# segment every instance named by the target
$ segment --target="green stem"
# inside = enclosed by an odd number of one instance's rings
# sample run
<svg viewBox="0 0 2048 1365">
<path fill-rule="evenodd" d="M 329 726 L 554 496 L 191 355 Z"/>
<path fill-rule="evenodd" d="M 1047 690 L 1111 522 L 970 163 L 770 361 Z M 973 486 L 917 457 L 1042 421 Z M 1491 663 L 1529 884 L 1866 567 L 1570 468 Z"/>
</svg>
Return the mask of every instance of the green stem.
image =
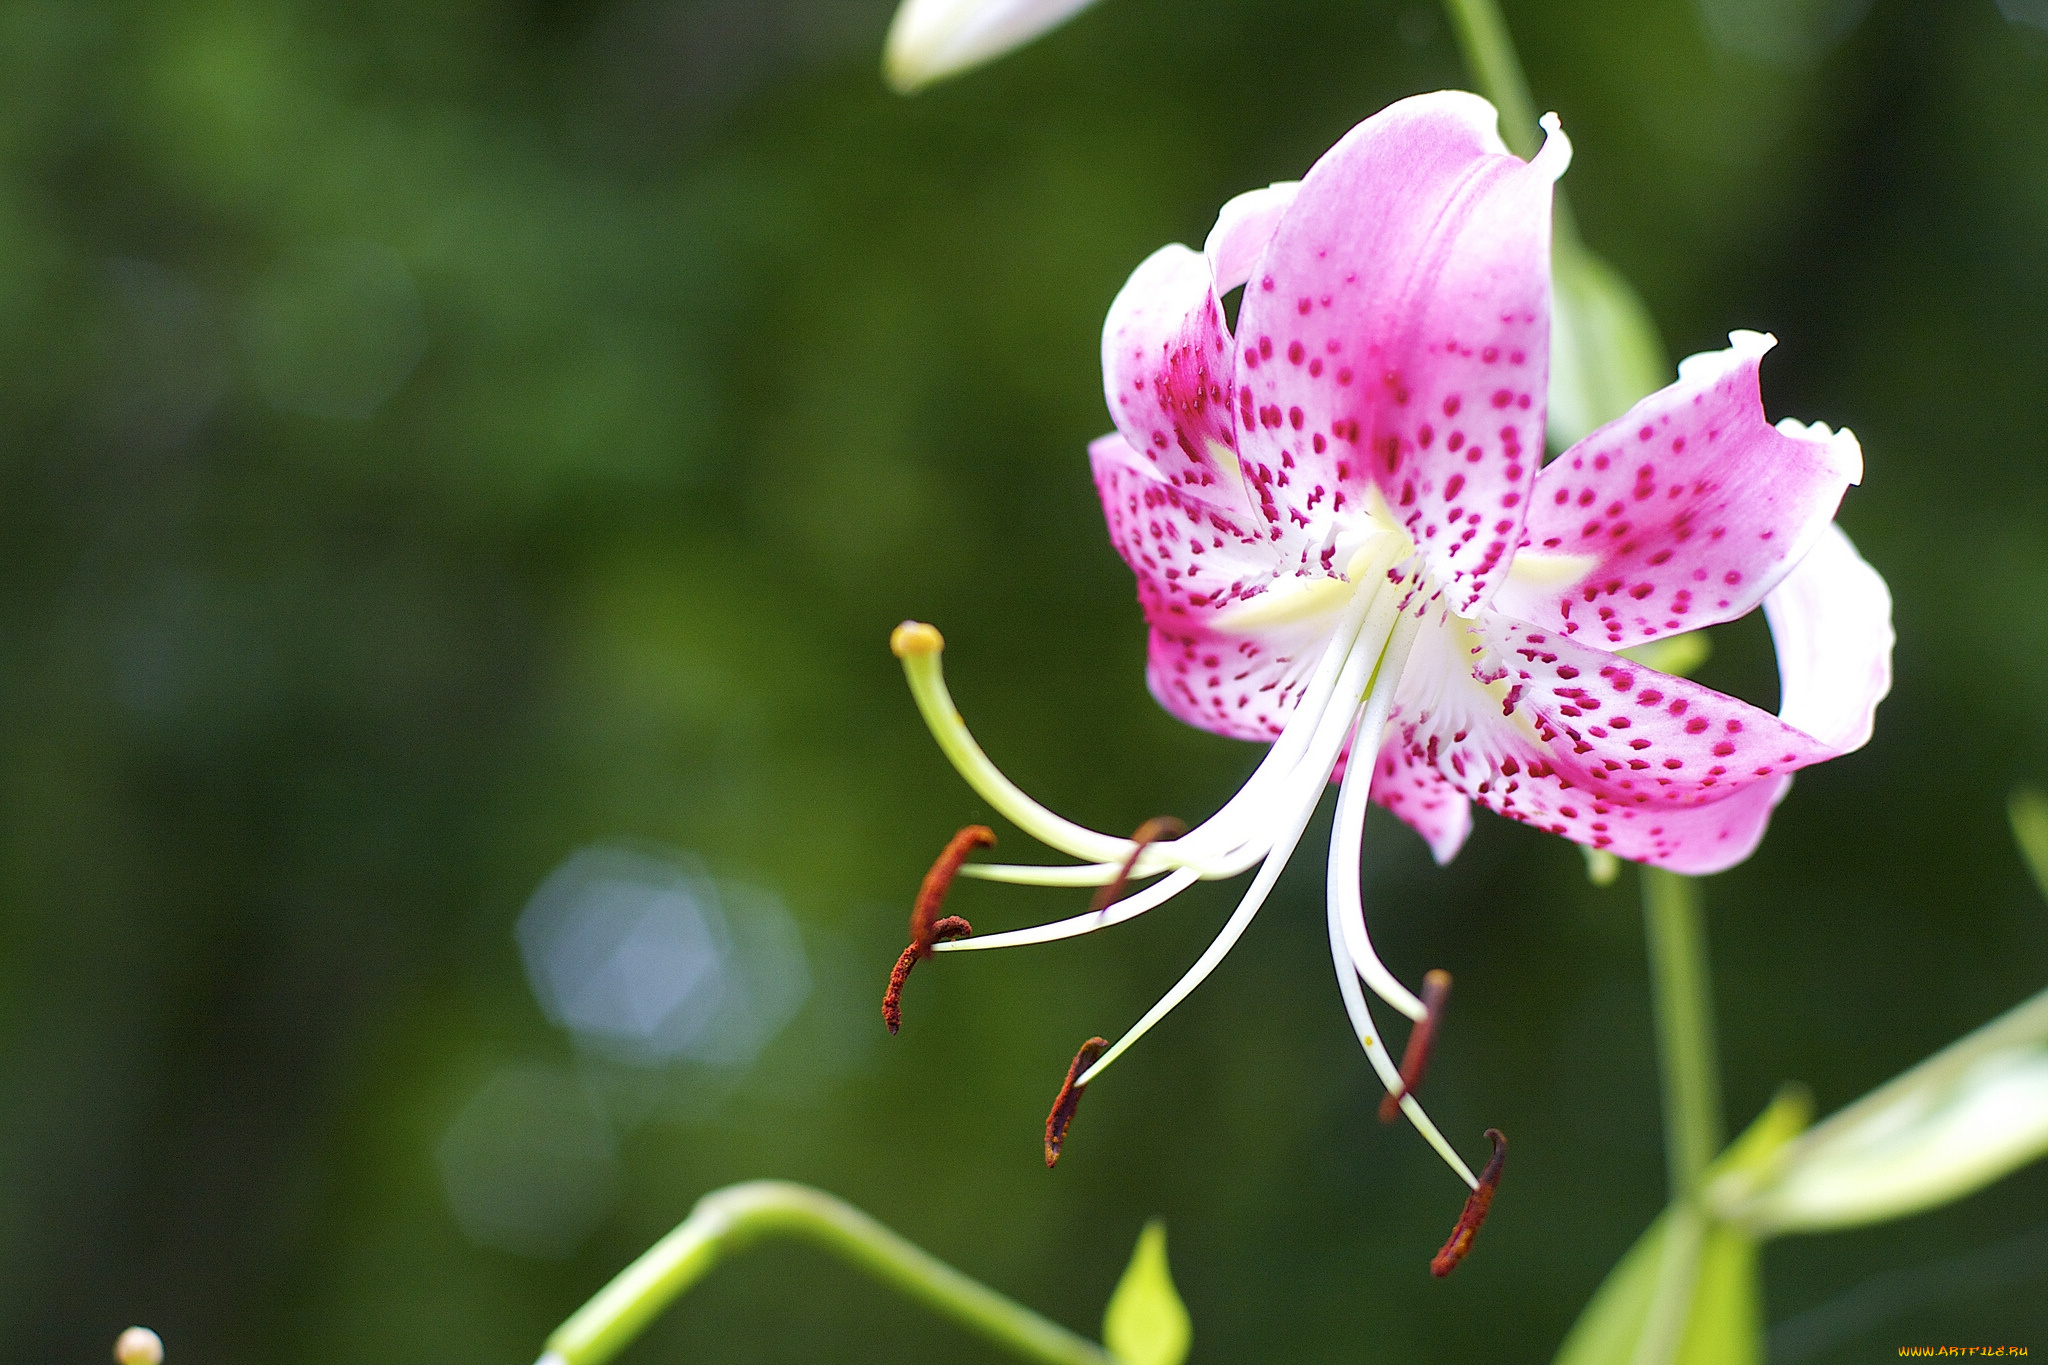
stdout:
<svg viewBox="0 0 2048 1365">
<path fill-rule="evenodd" d="M 1021 1358 L 1049 1365 L 1115 1365 L 1115 1358 L 1099 1347 L 946 1265 L 849 1204 L 814 1188 L 789 1182 L 761 1180 L 730 1186 L 702 1197 L 687 1219 L 611 1281 L 549 1337 L 540 1365 L 599 1365 L 628 1345 L 667 1304 L 733 1252 L 771 1235 L 809 1240 Z"/>
<path fill-rule="evenodd" d="M 1520 61 L 1502 14 L 1494 0 L 1445 0 L 1445 7 L 1468 73 L 1501 115 L 1501 134 L 1509 149 L 1526 160 L 1534 157 L 1541 145 L 1538 117 Z M 1554 190 L 1554 249 L 1560 245 L 1568 252 L 1578 249 L 1580 239 L 1562 187 Z"/>
<path fill-rule="evenodd" d="M 1673 1200 L 1689 1204 L 1697 1199 L 1705 1172 L 1725 1143 L 1707 951 L 1697 880 L 1649 866 L 1642 873 L 1645 918 L 1660 1069 L 1664 1099 L 1667 1165 Z"/>
<path fill-rule="evenodd" d="M 1502 15 L 1493 0 L 1446 0 L 1446 8 L 1468 71 L 1502 115 L 1502 134 L 1510 149 L 1526 160 L 1532 158 L 1540 146 L 1536 111 L 1517 54 Z"/>
</svg>

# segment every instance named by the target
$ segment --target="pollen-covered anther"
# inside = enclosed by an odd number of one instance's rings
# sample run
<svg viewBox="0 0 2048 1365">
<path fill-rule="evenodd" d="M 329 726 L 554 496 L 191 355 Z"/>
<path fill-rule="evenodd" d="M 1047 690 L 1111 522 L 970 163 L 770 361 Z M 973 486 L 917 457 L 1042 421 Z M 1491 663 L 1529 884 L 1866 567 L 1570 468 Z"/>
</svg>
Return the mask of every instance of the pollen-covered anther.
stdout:
<svg viewBox="0 0 2048 1365">
<path fill-rule="evenodd" d="M 1400 1100 L 1417 1089 L 1425 1076 L 1433 1051 L 1436 1033 L 1451 985 L 1451 974 L 1441 969 L 1433 969 L 1425 975 L 1421 997 L 1425 1010 L 1425 1016 L 1414 1024 L 1406 1044 L 1400 1068 L 1400 1086 L 1382 1097 L 1378 1112 L 1381 1122 L 1391 1124 L 1400 1116 Z"/>
<path fill-rule="evenodd" d="M 1078 1108 L 1084 1089 L 1078 1078 L 1086 1072 L 1110 1045 L 1103 1037 L 1092 1037 L 1083 1044 L 1073 1060 L 1048 1116 L 1046 1124 L 1044 1154 L 1047 1167 L 1051 1169 L 1057 1164 L 1069 1126 Z"/>
<path fill-rule="evenodd" d="M 940 653 L 944 647 L 943 637 L 936 627 L 923 622 L 905 620 L 892 630 L 890 638 L 891 652 L 900 660 Z"/>
<path fill-rule="evenodd" d="M 1431 1261 L 1431 1273 L 1438 1278 L 1444 1278 L 1464 1259 L 1488 1213 L 1501 1178 L 1508 1143 L 1499 1129 L 1490 1128 L 1484 1133 L 1493 1145 L 1493 1153 L 1467 1200 L 1450 1237 Z"/>
<path fill-rule="evenodd" d="M 968 854 L 976 848 L 993 846 L 997 841 L 992 829 L 974 824 L 957 831 L 924 877 L 910 917 L 910 941 L 893 967 L 881 1010 L 889 1032 L 895 1035 L 901 1024 L 901 990 L 916 962 L 931 956 L 935 943 L 968 937 L 973 931 L 964 917 L 938 915 L 950 888 Z"/>
<path fill-rule="evenodd" d="M 1114 879 L 1098 889 L 1091 899 L 1090 912 L 1098 912 L 1106 909 L 1122 898 L 1136 861 L 1148 846 L 1162 840 L 1180 837 L 1188 831 L 1185 823 L 1173 816 L 1161 816 L 1146 820 L 1132 835 L 1132 847 L 1124 859 Z"/>
</svg>

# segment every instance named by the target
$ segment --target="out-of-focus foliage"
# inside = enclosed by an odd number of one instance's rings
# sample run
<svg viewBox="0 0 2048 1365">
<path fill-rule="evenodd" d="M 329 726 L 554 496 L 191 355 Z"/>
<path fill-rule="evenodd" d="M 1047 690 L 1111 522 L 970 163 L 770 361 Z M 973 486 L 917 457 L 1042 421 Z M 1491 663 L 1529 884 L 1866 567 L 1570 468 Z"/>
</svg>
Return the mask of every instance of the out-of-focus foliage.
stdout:
<svg viewBox="0 0 2048 1365">
<path fill-rule="evenodd" d="M 1167 1255 L 1165 1224 L 1156 1218 L 1145 1224 L 1132 1256 L 1104 1312 L 1103 1343 L 1113 1355 L 1128 1365 L 1180 1365 L 1188 1353 L 1192 1336 L 1191 1318 L 1173 1283 Z"/>
<path fill-rule="evenodd" d="M 1212 808 L 1254 755 L 1168 721 L 1144 693 L 1137 608 L 1100 528 L 1083 449 L 1105 427 L 1096 344 L 1103 310 L 1133 265 L 1166 240 L 1199 241 L 1229 194 L 1298 174 L 1349 125 L 1395 97 L 1462 79 L 1432 5 L 1328 0 L 1098 6 L 1004 63 L 904 102 L 876 79 L 887 0 L 131 4 L 26 0 L 0 8 L 0 1305 L 12 1356 L 91 1359 L 131 1320 L 161 1329 L 173 1360 L 513 1360 L 712 1187 L 770 1173 L 830 1187 L 978 1277 L 1084 1330 L 1138 1220 L 1163 1210 L 1202 1334 L 1190 1359 L 1527 1360 L 1547 1353 L 1664 1197 L 1641 941 L 1627 900 L 1588 889 L 1569 847 L 1488 819 L 1448 871 L 1389 821 L 1368 830 L 1375 943 L 1406 977 L 1443 965 L 1460 985 L 1430 1080 L 1432 1113 L 1471 1155 L 1497 1123 L 1517 1156 L 1476 1253 L 1442 1285 L 1423 1270 L 1465 1194 L 1413 1137 L 1370 1121 L 1376 1094 L 1331 987 L 1316 867 L 1298 868 L 1217 979 L 1089 1096 L 1085 1141 L 1050 1175 L 1036 1156 L 1045 1108 L 1078 1039 L 1127 1024 L 1169 984 L 1228 910 L 1228 887 L 1090 940 L 924 964 L 896 1040 L 875 1009 L 919 875 L 954 827 L 987 817 L 923 735 L 884 640 L 905 615 L 945 629 L 952 689 L 996 759 L 1061 810 L 1111 829 Z M 2048 754 L 2048 403 L 2048 33 L 1984 4 L 1880 3 L 1788 41 L 1743 38 L 1731 4 L 1509 5 L 1539 106 L 1560 110 L 1578 149 L 1567 183 L 1585 240 L 1638 287 L 1673 355 L 1755 326 L 1782 339 L 1764 370 L 1770 413 L 1854 426 L 1870 470 L 1842 520 L 1897 596 L 1898 682 L 1869 749 L 1801 777 L 1754 861 L 1708 885 L 1730 1111 L 1755 1112 L 1785 1075 L 1835 1109 L 2039 986 L 2048 922 L 2005 838 L 2003 794 Z M 581 849 L 623 847 L 693 869 L 740 903 L 786 907 L 809 989 L 759 1048 L 614 1047 L 549 1021 L 514 934 L 531 896 Z M 771 1250 L 711 1277 L 634 1349 L 645 1359 L 965 1361 L 994 1357 L 815 1255 Z M 2041 1171 L 1908 1223 L 1766 1248 L 1767 1322 L 2005 1239 L 2048 1189 Z M 2023 1277 L 1840 1325 L 1810 1359 L 1850 1361 L 1903 1339 L 2025 1339 L 2040 1285 Z M 622 944 L 656 944 L 699 970 L 750 960 L 668 902 L 653 920 L 607 911 L 611 1001 L 647 1040 L 682 1039 L 681 1002 L 736 997 L 642 987 Z M 1771 704 L 1776 686 L 1761 623 L 1718 631 L 1702 680 Z M 992 929 L 1077 909 L 1060 893 L 961 885 L 954 908 Z"/>
<path fill-rule="evenodd" d="M 1762 1306 L 1757 1300 L 1758 1239 L 1739 1227 L 1706 1219 L 1698 1208 L 1679 1202 L 1659 1216 L 1604 1280 L 1559 1350 L 1555 1365 L 1624 1365 L 1640 1359 L 1670 1360 L 1676 1365 L 1758 1365 L 1764 1354 Z M 1812 1103 L 1804 1090 L 1787 1086 L 1710 1167 L 1711 1178 L 1738 1177 L 1761 1167 L 1807 1125 Z"/>
</svg>

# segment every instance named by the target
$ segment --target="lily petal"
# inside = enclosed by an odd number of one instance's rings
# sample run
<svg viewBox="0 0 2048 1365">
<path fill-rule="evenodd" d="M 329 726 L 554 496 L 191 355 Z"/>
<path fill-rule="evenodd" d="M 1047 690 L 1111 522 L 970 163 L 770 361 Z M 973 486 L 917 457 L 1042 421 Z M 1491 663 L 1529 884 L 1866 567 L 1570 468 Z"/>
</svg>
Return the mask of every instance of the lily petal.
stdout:
<svg viewBox="0 0 2048 1365">
<path fill-rule="evenodd" d="M 1441 632 L 1431 655 L 1416 651 L 1387 744 L 1412 764 L 1433 766 L 1452 787 L 1488 809 L 1624 858 L 1696 874 L 1731 866 L 1753 850 L 1794 769 L 1832 756 L 1835 751 L 1749 704 L 1578 643 L 1555 632 L 1490 613 L 1463 633 Z"/>
<path fill-rule="evenodd" d="M 1301 190 L 1300 181 L 1288 181 L 1240 194 L 1225 203 L 1203 248 L 1211 269 L 1214 288 L 1219 297 L 1247 283 L 1283 215 Z"/>
<path fill-rule="evenodd" d="M 1814 547 L 1762 601 L 1773 637 L 1781 676 L 1781 718 L 1842 754 L 1862 747 L 1872 736 L 1876 706 L 1891 690 L 1894 637 L 1891 597 L 1884 579 L 1859 554 L 1840 527 L 1830 524 Z"/>
<path fill-rule="evenodd" d="M 1788 422 L 1774 428 L 1765 417 L 1758 384 L 1759 359 L 1776 341 L 1765 334 L 1735 332 L 1728 350 L 1691 357 L 1680 365 L 1680 378 L 1560 455 L 1539 474 L 1528 518 L 1528 545 L 1494 607 L 1521 619 L 1619 647 L 1738 618 L 1748 612 L 1820 541 L 1847 487 L 1861 480 L 1862 456 L 1853 434 Z M 1570 563 L 1572 571 L 1536 585 L 1528 570 L 1546 561 Z"/>
<path fill-rule="evenodd" d="M 1374 489 L 1421 548 L 1432 576 L 1462 613 L 1484 600 L 1520 538 L 1526 500 L 1543 448 L 1549 338 L 1551 185 L 1567 156 L 1561 136 L 1537 163 L 1523 163 L 1501 144 L 1494 108 L 1470 93 L 1444 92 L 1402 100 L 1358 126 L 1310 169 L 1247 285 L 1237 331 L 1238 453 L 1254 500 L 1268 520 L 1325 540 L 1346 508 L 1361 509 Z"/>
<path fill-rule="evenodd" d="M 1118 430 L 1131 447 L 1156 465 L 1167 483 L 1209 490 L 1207 497 L 1233 505 L 1245 503 L 1235 455 L 1236 437 L 1230 400 L 1235 346 L 1225 326 L 1207 257 L 1178 244 L 1161 248 L 1139 266 L 1113 301 L 1104 329 L 1102 347 L 1105 395 Z"/>
<path fill-rule="evenodd" d="M 1412 828 L 1425 840 L 1438 866 L 1447 865 L 1463 845 L 1472 830 L 1471 801 L 1431 765 L 1402 743 L 1383 744 L 1371 788 L 1371 798 Z"/>
<path fill-rule="evenodd" d="M 1091 444 L 1091 463 L 1113 545 L 1135 574 L 1141 607 L 1151 628 L 1147 682 L 1156 699 L 1174 716 L 1202 728 L 1237 738 L 1271 740 L 1279 734 L 1317 663 L 1336 618 L 1335 611 L 1274 612 L 1254 630 L 1225 631 L 1215 624 L 1228 608 L 1254 597 L 1276 602 L 1276 551 L 1252 513 L 1206 496 L 1219 490 L 1173 483 L 1114 434 Z M 1343 580 L 1316 577 L 1313 582 L 1344 590 Z"/>
</svg>

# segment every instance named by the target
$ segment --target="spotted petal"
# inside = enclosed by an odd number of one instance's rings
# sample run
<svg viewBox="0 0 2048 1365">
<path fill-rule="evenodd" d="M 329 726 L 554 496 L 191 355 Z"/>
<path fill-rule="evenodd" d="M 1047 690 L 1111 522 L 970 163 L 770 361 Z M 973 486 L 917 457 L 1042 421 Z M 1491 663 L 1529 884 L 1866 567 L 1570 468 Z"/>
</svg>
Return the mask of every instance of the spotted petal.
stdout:
<svg viewBox="0 0 2048 1365">
<path fill-rule="evenodd" d="M 1382 745 L 1371 789 L 1371 798 L 1421 835 L 1438 865 L 1447 865 L 1467 840 L 1472 826 L 1471 801 L 1434 767 L 1408 745 L 1392 742 Z"/>
<path fill-rule="evenodd" d="M 1163 247 L 1139 266 L 1112 303 L 1102 340 L 1105 394 L 1118 431 L 1129 445 L 1157 466 L 1162 477 L 1171 484 L 1203 489 L 1236 482 L 1235 435 L 1230 397 L 1234 345 L 1225 326 L 1206 256 L 1177 244 Z"/>
<path fill-rule="evenodd" d="M 1202 253 L 1174 243 L 1159 250 L 1138 267 L 1114 300 L 1105 323 L 1102 343 L 1105 395 L 1118 430 L 1131 447 L 1153 462 L 1167 482 L 1205 489 L 1209 498 L 1240 501 L 1231 388 L 1235 350 L 1219 302 L 1221 295 L 1242 284 L 1298 186 L 1282 184 L 1237 196 L 1224 205 Z"/>
<path fill-rule="evenodd" d="M 1821 538 L 1848 486 L 1861 480 L 1862 456 L 1853 434 L 1787 422 L 1773 428 L 1765 418 L 1758 385 L 1758 363 L 1775 339 L 1753 332 L 1736 332 L 1730 350 L 1691 357 L 1681 365 L 1679 381 L 1641 401 L 1628 414 L 1589 435 L 1543 469 L 1538 477 L 1523 548 L 1495 607 L 1524 620 L 1618 648 L 1737 618 L 1752 610 Z"/>
<path fill-rule="evenodd" d="M 1684 679 L 1666 676 L 1545 629 L 1490 613 L 1463 632 L 1447 628 L 1411 661 L 1390 741 L 1408 762 L 1432 765 L 1450 785 L 1487 809 L 1627 858 L 1694 873 L 1719 870 L 1752 852 L 1794 769 L 1831 756 L 1835 750 L 1759 709 Z"/>
<path fill-rule="evenodd" d="M 1113 544 L 1136 576 L 1139 600 L 1149 626 L 1148 686 L 1167 711 L 1186 722 L 1231 737 L 1269 740 L 1279 734 L 1319 656 L 1334 614 L 1315 609 L 1321 598 L 1336 606 L 1348 588 L 1341 580 L 1283 578 L 1281 560 L 1291 543 L 1276 547 L 1261 522 L 1244 507 L 1206 496 L 1217 490 L 1173 482 L 1116 434 L 1091 444 L 1091 462 Z M 1282 610 L 1266 609 L 1286 597 Z"/>
<path fill-rule="evenodd" d="M 1543 444 L 1550 316 L 1550 188 L 1570 153 L 1557 133 L 1534 164 L 1506 152 L 1492 107 L 1474 95 L 1446 92 L 1403 100 L 1360 125 L 1312 167 L 1248 282 L 1239 320 L 1236 370 L 1240 461 L 1254 501 L 1271 522 L 1302 527 L 1315 542 L 1334 536 L 1344 518 L 1380 496 L 1421 547 L 1432 575 L 1462 612 L 1486 598 L 1520 536 L 1526 500 Z"/>
</svg>

